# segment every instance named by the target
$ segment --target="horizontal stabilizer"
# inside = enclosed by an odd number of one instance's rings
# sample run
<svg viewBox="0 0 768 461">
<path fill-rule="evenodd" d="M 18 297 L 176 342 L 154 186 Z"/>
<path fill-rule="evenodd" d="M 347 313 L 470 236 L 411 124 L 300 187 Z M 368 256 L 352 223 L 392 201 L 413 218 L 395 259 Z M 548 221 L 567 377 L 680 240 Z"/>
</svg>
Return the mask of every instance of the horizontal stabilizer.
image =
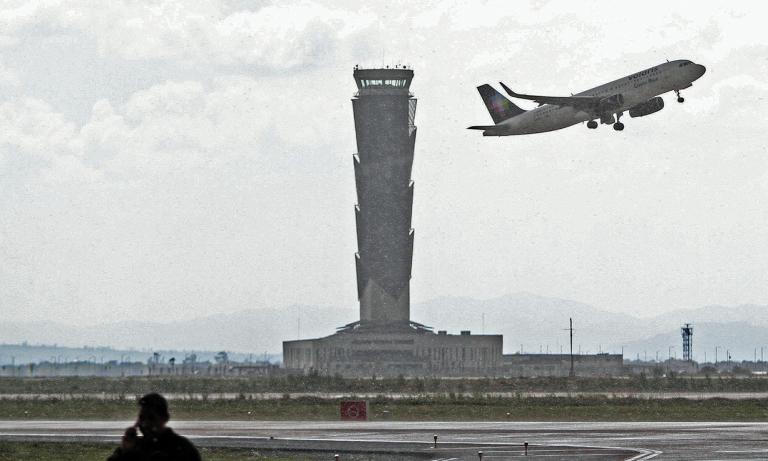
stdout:
<svg viewBox="0 0 768 461">
<path fill-rule="evenodd" d="M 466 129 L 477 130 L 488 130 L 496 128 L 496 126 L 495 125 L 492 125 L 488 126 L 471 126 Z"/>
</svg>

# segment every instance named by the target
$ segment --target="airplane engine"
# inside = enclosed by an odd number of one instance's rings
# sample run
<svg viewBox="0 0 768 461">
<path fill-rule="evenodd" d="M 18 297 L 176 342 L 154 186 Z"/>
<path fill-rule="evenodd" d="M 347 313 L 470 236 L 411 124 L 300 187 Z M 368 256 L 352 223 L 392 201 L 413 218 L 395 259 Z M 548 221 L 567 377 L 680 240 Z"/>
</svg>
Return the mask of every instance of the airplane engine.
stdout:
<svg viewBox="0 0 768 461">
<path fill-rule="evenodd" d="M 611 96 L 601 99 L 599 103 L 599 113 L 610 113 L 615 111 L 619 109 L 623 105 L 624 101 L 623 95 L 619 94 L 616 94 Z"/>
<path fill-rule="evenodd" d="M 659 111 L 664 107 L 664 100 L 660 97 L 655 97 L 647 101 L 637 105 L 629 109 L 629 114 L 632 118 L 645 116 Z"/>
</svg>

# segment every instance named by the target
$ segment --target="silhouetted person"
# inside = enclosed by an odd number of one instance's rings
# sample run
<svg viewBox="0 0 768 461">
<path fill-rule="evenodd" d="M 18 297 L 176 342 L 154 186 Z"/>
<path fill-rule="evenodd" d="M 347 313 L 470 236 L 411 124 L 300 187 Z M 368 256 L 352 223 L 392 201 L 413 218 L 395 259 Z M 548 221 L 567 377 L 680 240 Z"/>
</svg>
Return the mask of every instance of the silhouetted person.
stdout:
<svg viewBox="0 0 768 461">
<path fill-rule="evenodd" d="M 170 417 L 166 399 L 158 393 L 151 393 L 142 397 L 139 401 L 140 411 L 135 425 L 126 429 L 121 445 L 106 461 L 201 461 L 200 454 L 190 441 L 174 432 L 171 428 L 166 426 Z M 137 429 L 141 432 L 142 436 L 138 434 Z"/>
</svg>

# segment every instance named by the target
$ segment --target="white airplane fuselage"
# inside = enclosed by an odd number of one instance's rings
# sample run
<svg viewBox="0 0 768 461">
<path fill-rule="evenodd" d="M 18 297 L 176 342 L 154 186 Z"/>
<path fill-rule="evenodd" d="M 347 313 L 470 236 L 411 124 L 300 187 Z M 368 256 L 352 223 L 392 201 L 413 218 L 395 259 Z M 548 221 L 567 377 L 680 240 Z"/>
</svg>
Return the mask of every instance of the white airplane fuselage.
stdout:
<svg viewBox="0 0 768 461">
<path fill-rule="evenodd" d="M 704 66 L 683 60 L 665 62 L 665 63 L 610 82 L 574 95 L 575 96 L 601 96 L 608 97 L 618 94 L 623 95 L 623 104 L 618 108 L 611 111 L 615 114 L 623 112 L 652 98 L 668 92 L 690 87 L 693 81 L 702 76 L 706 70 Z M 527 111 L 502 122 L 484 131 L 483 136 L 503 136 L 539 133 L 557 130 L 580 123 L 596 119 L 596 114 L 566 105 L 545 104 L 537 108 Z"/>
</svg>

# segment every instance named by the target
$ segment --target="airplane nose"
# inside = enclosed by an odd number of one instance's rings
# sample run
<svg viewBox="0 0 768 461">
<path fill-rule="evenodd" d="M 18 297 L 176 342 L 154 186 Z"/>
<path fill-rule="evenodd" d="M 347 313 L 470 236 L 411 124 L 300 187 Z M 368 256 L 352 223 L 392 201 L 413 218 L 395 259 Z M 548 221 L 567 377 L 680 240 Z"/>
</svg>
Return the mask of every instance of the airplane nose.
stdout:
<svg viewBox="0 0 768 461">
<path fill-rule="evenodd" d="M 706 71 L 706 67 L 702 65 L 699 65 L 697 64 L 698 77 L 697 78 L 701 77 Z"/>
</svg>

